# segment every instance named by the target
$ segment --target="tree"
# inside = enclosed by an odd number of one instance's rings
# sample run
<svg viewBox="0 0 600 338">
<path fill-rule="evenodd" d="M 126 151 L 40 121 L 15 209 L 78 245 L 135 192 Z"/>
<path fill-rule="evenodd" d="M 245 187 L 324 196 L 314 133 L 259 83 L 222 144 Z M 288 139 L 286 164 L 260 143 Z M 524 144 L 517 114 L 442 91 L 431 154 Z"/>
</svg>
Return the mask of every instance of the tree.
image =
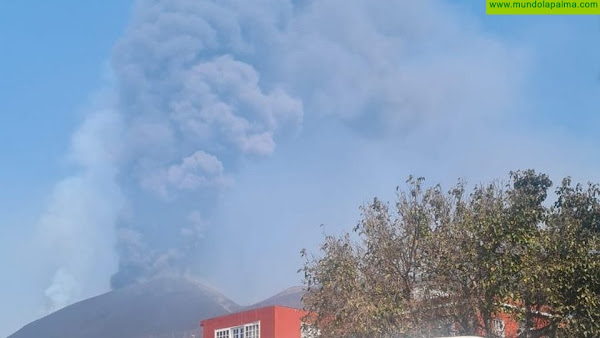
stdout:
<svg viewBox="0 0 600 338">
<path fill-rule="evenodd" d="M 549 286 L 544 274 L 547 266 L 551 263 L 545 249 L 543 240 L 544 232 L 543 225 L 547 219 L 548 209 L 544 206 L 552 183 L 548 176 L 544 174 L 538 174 L 532 170 L 510 172 L 511 183 L 507 188 L 507 207 L 505 221 L 506 232 L 502 235 L 506 243 L 504 272 L 512 278 L 507 279 L 505 305 L 512 305 L 512 307 L 505 306 L 506 310 L 512 313 L 518 321 L 522 322 L 522 337 L 538 337 L 549 333 L 550 325 L 540 322 L 539 313 L 547 309 L 548 300 L 546 292 Z"/>
<path fill-rule="evenodd" d="M 389 205 L 377 199 L 367 206 L 362 207 L 362 219 L 354 229 L 354 234 L 360 236 L 360 241 L 351 242 L 349 232 L 339 237 L 327 236 L 321 248 L 322 257 L 302 255 L 308 260 L 302 270 L 309 290 L 303 300 L 307 310 L 317 315 L 312 319 L 324 335 L 337 337 L 354 336 L 376 337 L 392 334 L 426 334 L 424 328 L 430 321 L 424 321 L 423 305 L 430 297 L 429 289 L 425 287 L 427 253 L 432 221 L 435 217 L 433 203 L 440 194 L 439 187 L 422 190 L 423 179 L 410 177 L 407 182 L 409 191 L 398 190 L 398 198 L 394 212 L 390 212 Z M 417 327 L 422 332 L 414 332 Z"/>
<path fill-rule="evenodd" d="M 467 196 L 465 183 L 461 181 L 447 193 L 438 185 L 425 188 L 423 178 L 408 177 L 406 190 L 397 189 L 397 201 L 394 208 L 377 199 L 362 208 L 362 218 L 354 230 L 339 237 L 327 236 L 321 250 L 321 256 L 303 254 L 306 260 L 302 269 L 308 289 L 304 302 L 315 324 L 326 337 L 344 337 L 429 336 L 453 333 L 494 335 L 493 321 L 501 314 L 508 315 L 522 323 L 523 337 L 561 336 L 600 337 L 600 207 L 598 186 L 591 184 L 585 190 L 580 184 L 572 188 L 569 178 L 556 191 L 558 198 L 553 206 L 547 207 L 548 189 L 553 185 L 547 175 L 527 170 L 511 172 L 508 184 L 497 183 L 475 186 Z"/>
<path fill-rule="evenodd" d="M 437 229 L 434 244 L 440 248 L 436 255 L 430 258 L 435 264 L 432 268 L 436 288 L 451 296 L 452 301 L 447 309 L 457 324 L 458 334 L 476 334 L 482 331 L 491 332 L 490 328 L 491 320 L 499 307 L 498 303 L 503 294 L 506 280 L 502 261 L 504 244 L 502 240 L 504 207 L 504 193 L 498 184 L 491 184 L 487 186 L 476 186 L 468 198 L 464 194 L 464 185 L 460 183 L 453 191 L 454 206 L 447 223 Z"/>
<path fill-rule="evenodd" d="M 600 337 L 600 258 L 598 254 L 600 247 L 600 203 L 598 199 L 600 192 L 598 185 L 589 183 L 586 190 L 579 184 L 572 186 L 570 178 L 565 178 L 556 192 L 558 199 L 552 208 L 548 223 L 545 245 L 550 262 L 544 276 L 550 283 L 548 294 L 548 304 L 555 316 L 553 322 L 558 335 L 566 337 Z"/>
<path fill-rule="evenodd" d="M 308 290 L 307 294 L 303 297 L 303 301 L 308 310 L 315 315 L 304 319 L 307 323 L 318 328 L 325 337 L 346 337 L 354 335 L 361 336 L 368 333 L 367 329 L 371 326 L 371 310 L 366 299 L 367 295 L 363 288 L 362 278 L 360 274 L 358 258 L 348 235 L 340 237 L 327 236 L 321 247 L 322 257 L 311 257 L 303 269 L 305 274 L 305 281 Z M 304 249 L 302 253 L 303 257 L 308 258 L 307 254 Z"/>
</svg>

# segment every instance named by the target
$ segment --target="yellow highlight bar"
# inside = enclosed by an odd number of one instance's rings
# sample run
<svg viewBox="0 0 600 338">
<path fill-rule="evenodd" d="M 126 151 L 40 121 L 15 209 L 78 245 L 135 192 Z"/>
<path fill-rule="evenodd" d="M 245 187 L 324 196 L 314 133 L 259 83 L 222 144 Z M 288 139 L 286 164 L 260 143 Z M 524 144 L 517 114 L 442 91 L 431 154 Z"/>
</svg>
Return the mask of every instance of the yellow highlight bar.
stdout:
<svg viewBox="0 0 600 338">
<path fill-rule="evenodd" d="M 486 0 L 486 14 L 491 15 L 600 15 L 600 0 L 577 0 L 559 1 L 537 0 Z"/>
</svg>

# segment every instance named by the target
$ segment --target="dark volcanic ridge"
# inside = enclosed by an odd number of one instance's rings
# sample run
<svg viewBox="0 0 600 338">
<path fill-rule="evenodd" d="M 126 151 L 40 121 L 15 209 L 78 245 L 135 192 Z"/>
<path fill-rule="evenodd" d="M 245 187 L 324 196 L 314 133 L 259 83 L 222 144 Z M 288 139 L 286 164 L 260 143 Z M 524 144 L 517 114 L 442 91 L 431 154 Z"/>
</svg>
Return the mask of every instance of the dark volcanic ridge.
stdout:
<svg viewBox="0 0 600 338">
<path fill-rule="evenodd" d="M 247 306 L 243 308 L 245 310 L 250 309 L 254 309 L 269 306 L 277 305 L 295 308 L 303 309 L 302 298 L 306 291 L 305 287 L 300 286 L 296 286 L 287 289 L 271 297 L 257 303 Z"/>
<path fill-rule="evenodd" d="M 204 319 L 244 310 L 274 305 L 302 308 L 301 298 L 304 293 L 303 287 L 293 287 L 263 301 L 247 306 L 240 306 L 218 291 L 192 279 L 183 277 L 162 277 L 113 291 L 73 304 L 28 324 L 8 338 L 36 338 L 40 337 L 51 338 L 135 338 L 202 337 L 199 323 Z"/>
</svg>

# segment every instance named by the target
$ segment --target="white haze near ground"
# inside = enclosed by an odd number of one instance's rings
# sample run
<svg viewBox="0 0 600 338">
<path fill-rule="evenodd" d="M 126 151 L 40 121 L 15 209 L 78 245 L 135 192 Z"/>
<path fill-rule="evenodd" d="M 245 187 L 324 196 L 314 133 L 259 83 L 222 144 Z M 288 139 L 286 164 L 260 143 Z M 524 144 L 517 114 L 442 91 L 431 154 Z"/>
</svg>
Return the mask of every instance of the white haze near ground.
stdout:
<svg viewBox="0 0 600 338">
<path fill-rule="evenodd" d="M 429 182 L 453 183 L 461 176 L 474 183 L 505 176 L 509 170 L 533 167 L 557 177 L 568 174 L 587 179 L 597 178 L 597 163 L 586 155 L 594 142 L 576 139 L 549 126 L 538 130 L 523 116 L 536 106 L 526 95 L 536 51 L 486 32 L 473 17 L 442 1 L 301 0 L 213 1 L 183 0 L 142 0 L 137 3 L 130 26 L 114 49 L 108 94 L 74 133 L 69 158 L 76 168 L 72 176 L 57 182 L 26 255 L 32 290 L 19 312 L 29 312 L 24 321 L 109 290 L 111 277 L 119 270 L 119 260 L 144 271 L 132 281 L 163 273 L 192 274 L 241 303 L 251 303 L 301 281 L 296 271 L 300 266 L 299 251 L 303 246 L 315 250 L 322 236 L 321 222 L 328 233 L 350 228 L 358 220 L 358 207 L 375 196 L 393 199 L 394 188 L 412 174 L 427 176 Z"/>
</svg>

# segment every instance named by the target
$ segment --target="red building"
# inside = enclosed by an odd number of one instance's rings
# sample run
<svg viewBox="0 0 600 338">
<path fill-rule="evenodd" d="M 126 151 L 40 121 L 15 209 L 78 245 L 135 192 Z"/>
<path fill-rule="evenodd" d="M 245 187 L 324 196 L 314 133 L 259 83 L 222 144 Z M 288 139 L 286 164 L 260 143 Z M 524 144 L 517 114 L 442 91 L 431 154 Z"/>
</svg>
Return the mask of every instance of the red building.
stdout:
<svg viewBox="0 0 600 338">
<path fill-rule="evenodd" d="M 280 306 L 270 306 L 257 309 L 249 310 L 241 312 L 204 320 L 201 323 L 204 338 L 302 338 L 302 318 L 307 312 L 297 309 Z"/>
<path fill-rule="evenodd" d="M 269 306 L 203 320 L 201 324 L 204 338 L 308 338 L 317 337 L 319 334 L 304 332 L 302 325 L 302 318 L 308 313 L 303 310 L 280 306 Z M 495 337 L 508 338 L 519 338 L 523 332 L 519 324 L 510 314 L 498 314 L 491 324 L 491 328 Z M 537 311 L 534 320 L 534 326 L 539 329 L 549 324 L 549 314 Z M 485 336 L 485 332 L 481 329 L 478 335 Z"/>
</svg>

